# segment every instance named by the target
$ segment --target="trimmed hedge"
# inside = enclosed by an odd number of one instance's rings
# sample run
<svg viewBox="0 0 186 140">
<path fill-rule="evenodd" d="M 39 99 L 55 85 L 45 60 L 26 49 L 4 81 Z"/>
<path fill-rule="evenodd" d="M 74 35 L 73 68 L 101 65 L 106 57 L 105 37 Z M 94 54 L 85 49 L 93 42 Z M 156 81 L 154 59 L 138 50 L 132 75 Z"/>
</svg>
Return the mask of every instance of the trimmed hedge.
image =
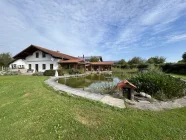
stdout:
<svg viewBox="0 0 186 140">
<path fill-rule="evenodd" d="M 22 73 L 19 71 L 2 71 L 1 70 L 0 75 L 18 75 Z"/>
<path fill-rule="evenodd" d="M 171 73 L 182 74 L 186 74 L 186 63 L 180 63 L 182 64 L 178 63 L 176 64 L 168 63 L 164 65 L 162 65 L 162 70 L 167 73 Z"/>
<path fill-rule="evenodd" d="M 136 68 L 140 69 L 144 69 L 148 68 L 149 65 L 147 64 L 130 64 L 132 65 L 127 64 L 121 65 L 116 64 L 112 67 L 116 68 L 129 69 L 129 68 L 132 69 Z"/>
<path fill-rule="evenodd" d="M 55 72 L 56 70 L 47 70 L 42 74 L 45 76 L 55 76 Z M 58 75 L 61 76 L 63 76 L 64 75 L 63 70 L 57 70 L 58 71 Z"/>
</svg>

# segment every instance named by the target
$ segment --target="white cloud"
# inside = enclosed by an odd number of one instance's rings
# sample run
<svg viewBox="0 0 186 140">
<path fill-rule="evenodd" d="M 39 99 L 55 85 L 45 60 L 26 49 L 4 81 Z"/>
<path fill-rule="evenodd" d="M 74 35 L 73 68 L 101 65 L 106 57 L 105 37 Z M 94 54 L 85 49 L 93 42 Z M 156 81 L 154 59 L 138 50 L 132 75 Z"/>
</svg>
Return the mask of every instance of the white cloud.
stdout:
<svg viewBox="0 0 186 140">
<path fill-rule="evenodd" d="M 155 4 L 157 5 L 151 8 L 153 9 L 151 9 L 146 11 L 144 15 L 141 20 L 143 25 L 147 25 L 162 24 L 167 24 L 171 22 L 173 22 L 177 19 L 183 14 L 185 14 L 181 12 L 186 8 L 186 1 L 178 0 L 170 0 L 168 1 L 162 0 L 158 2 L 160 3 Z"/>
<path fill-rule="evenodd" d="M 178 34 L 180 35 L 169 36 L 167 42 L 170 42 L 168 43 L 173 42 L 178 42 L 176 41 L 186 40 L 186 34 Z"/>
<path fill-rule="evenodd" d="M 62 52 L 77 56 L 84 54 L 87 55 L 102 55 L 108 59 L 111 59 L 113 54 L 122 55 L 123 52 L 129 52 L 144 48 L 144 49 L 153 48 L 158 40 L 160 44 L 167 41 L 167 38 L 157 36 L 167 32 L 172 36 L 174 26 L 170 25 L 184 16 L 186 8 L 186 1 L 174 0 L 164 1 L 166 0 L 156 1 L 147 0 L 145 1 L 138 0 L 126 1 L 121 0 L 111 1 L 106 0 L 96 1 L 90 1 L 82 0 L 78 1 L 60 0 L 51 1 L 41 0 L 40 1 L 34 0 L 0 0 L 0 17 L 1 15 L 0 24 L 0 51 L 9 51 L 14 53 L 14 54 L 20 51 L 30 44 L 36 44 L 50 49 L 59 50 Z"/>
</svg>

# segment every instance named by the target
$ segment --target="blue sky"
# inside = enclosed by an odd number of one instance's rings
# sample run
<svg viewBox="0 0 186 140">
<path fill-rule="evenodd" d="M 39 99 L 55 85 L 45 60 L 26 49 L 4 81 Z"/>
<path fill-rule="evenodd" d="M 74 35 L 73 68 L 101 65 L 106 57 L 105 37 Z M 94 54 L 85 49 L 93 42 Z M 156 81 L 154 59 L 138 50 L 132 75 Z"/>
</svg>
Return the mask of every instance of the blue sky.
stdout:
<svg viewBox="0 0 186 140">
<path fill-rule="evenodd" d="M 106 0 L 29 0 L 0 0 L 0 52 L 10 52 L 14 55 L 22 50 L 32 44 L 38 45 L 53 50 L 58 50 L 63 53 L 69 54 L 74 56 L 91 55 L 102 55 L 104 60 L 118 60 L 122 58 L 128 60 L 135 56 L 139 56 L 146 59 L 152 56 L 162 56 L 166 57 L 168 62 L 171 61 L 175 62 L 181 59 L 181 55 L 186 51 L 186 0 Z"/>
</svg>

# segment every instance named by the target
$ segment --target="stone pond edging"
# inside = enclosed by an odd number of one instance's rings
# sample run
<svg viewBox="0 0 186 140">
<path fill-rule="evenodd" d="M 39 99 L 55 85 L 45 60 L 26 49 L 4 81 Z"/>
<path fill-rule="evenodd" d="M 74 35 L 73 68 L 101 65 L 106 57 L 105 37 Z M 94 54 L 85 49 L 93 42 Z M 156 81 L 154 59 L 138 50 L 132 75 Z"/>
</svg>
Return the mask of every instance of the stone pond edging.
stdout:
<svg viewBox="0 0 186 140">
<path fill-rule="evenodd" d="M 164 110 L 168 110 L 178 108 L 185 107 L 186 105 L 186 96 L 184 96 L 184 97 L 170 101 L 156 101 L 151 103 L 149 102 L 144 101 L 140 102 L 136 102 L 134 105 L 128 105 L 134 108 L 135 108 L 143 110 L 159 111 Z"/>
<path fill-rule="evenodd" d="M 122 108 L 126 108 L 125 104 L 123 99 L 120 99 L 114 98 L 108 95 L 103 95 L 95 93 L 93 93 L 79 89 L 72 88 L 68 86 L 61 84 L 60 84 L 56 81 L 60 78 L 63 78 L 76 77 L 90 75 L 88 74 L 80 74 L 76 75 L 70 75 L 55 77 L 51 77 L 47 80 L 44 82 L 47 84 L 57 91 L 63 91 L 70 95 L 75 95 L 81 97 L 86 98 L 90 100 L 99 101 L 105 104 L 116 107 Z M 129 104 L 130 107 L 139 109 L 143 110 L 147 110 L 158 111 L 172 109 L 176 108 L 185 107 L 186 105 L 186 96 L 184 96 L 184 97 L 170 101 L 164 102 L 166 101 L 156 101 L 151 103 L 149 102 L 144 101 L 140 102 L 135 102 L 135 104 L 131 105 Z"/>
<path fill-rule="evenodd" d="M 66 94 L 73 95 L 74 95 L 89 99 L 90 100 L 99 101 L 105 104 L 107 104 L 111 106 L 122 108 L 125 108 L 124 100 L 122 99 L 120 99 L 114 98 L 108 95 L 103 95 L 95 93 L 90 93 L 92 92 L 85 91 L 78 89 L 72 88 L 68 86 L 61 84 L 60 85 L 57 81 L 57 79 L 62 78 L 66 78 L 80 76 L 84 76 L 89 74 L 80 74 L 78 75 L 70 75 L 55 77 L 51 77 L 47 80 L 44 82 L 47 84 L 52 87 L 53 87 L 54 90 L 59 91 L 63 91 L 68 93 Z"/>
</svg>

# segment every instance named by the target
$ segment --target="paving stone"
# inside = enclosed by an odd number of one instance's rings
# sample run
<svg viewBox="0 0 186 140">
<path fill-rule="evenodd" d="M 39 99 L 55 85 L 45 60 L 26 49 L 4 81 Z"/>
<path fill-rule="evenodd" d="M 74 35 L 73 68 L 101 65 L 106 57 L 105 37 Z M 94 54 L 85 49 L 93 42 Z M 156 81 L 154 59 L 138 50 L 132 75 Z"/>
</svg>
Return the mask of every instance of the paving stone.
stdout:
<svg viewBox="0 0 186 140">
<path fill-rule="evenodd" d="M 101 102 L 105 103 L 106 104 L 107 104 L 121 108 L 125 108 L 124 100 L 115 98 L 109 96 L 105 96 L 105 97 L 101 99 Z"/>
</svg>

